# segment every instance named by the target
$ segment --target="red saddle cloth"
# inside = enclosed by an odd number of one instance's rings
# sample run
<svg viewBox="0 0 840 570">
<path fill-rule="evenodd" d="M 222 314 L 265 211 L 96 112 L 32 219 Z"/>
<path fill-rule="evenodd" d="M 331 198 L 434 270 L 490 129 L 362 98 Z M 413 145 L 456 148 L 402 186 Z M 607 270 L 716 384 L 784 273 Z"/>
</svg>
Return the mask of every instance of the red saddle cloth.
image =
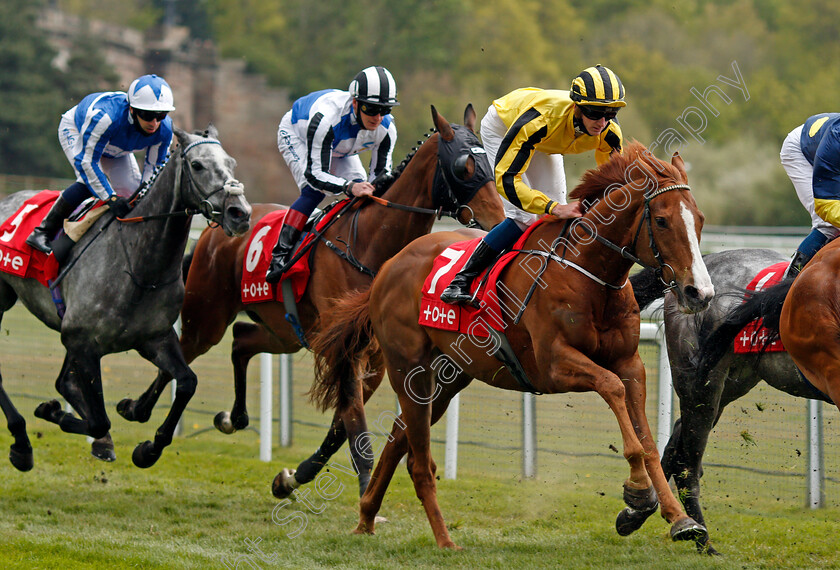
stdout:
<svg viewBox="0 0 840 570">
<path fill-rule="evenodd" d="M 265 278 L 271 259 L 271 253 L 278 239 L 283 220 L 288 210 L 278 210 L 265 216 L 257 223 L 251 235 L 243 265 L 241 292 L 242 304 L 247 304 L 270 301 L 283 301 L 282 289 L 280 285 L 283 281 L 291 280 L 295 302 L 299 302 L 305 292 L 311 272 L 309 264 L 309 252 L 300 257 L 283 275 L 280 282 L 273 284 L 266 283 Z M 305 247 L 315 239 L 315 233 L 346 208 L 351 200 L 345 199 L 329 210 L 316 225 L 315 231 L 310 232 L 305 235 L 298 249 Z"/>
<path fill-rule="evenodd" d="M 775 352 L 784 352 L 785 348 L 778 338 L 765 348 L 765 340 L 770 334 L 768 330 L 762 326 L 763 319 L 759 318 L 745 326 L 735 339 L 734 344 L 734 353 L 740 354 L 744 353 Z M 787 262 L 780 262 L 763 269 L 753 278 L 747 287 L 747 297 L 752 292 L 756 292 L 779 283 L 788 266 Z"/>
<path fill-rule="evenodd" d="M 452 244 L 435 259 L 432 270 L 424 281 L 418 323 L 423 326 L 467 334 L 479 337 L 489 337 L 488 326 L 500 332 L 505 329 L 504 314 L 511 318 L 517 315 L 525 299 L 518 299 L 498 278 L 502 271 L 518 254 L 513 250 L 501 256 L 490 268 L 474 279 L 470 289 L 474 293 L 481 287 L 475 297 L 479 307 L 448 304 L 440 300 L 440 295 L 463 266 L 479 243 L 480 238 Z M 529 227 L 512 249 L 519 249 L 533 230 L 544 221 L 540 219 Z M 489 273 L 485 282 L 483 277 Z"/>
<path fill-rule="evenodd" d="M 33 229 L 38 226 L 49 211 L 60 192 L 43 190 L 24 202 L 19 209 L 0 226 L 0 270 L 20 277 L 37 279 L 43 286 L 48 286 L 48 281 L 57 277 L 59 268 L 58 263 L 53 255 L 49 255 L 33 248 L 25 243 L 26 238 L 30 235 Z"/>
</svg>

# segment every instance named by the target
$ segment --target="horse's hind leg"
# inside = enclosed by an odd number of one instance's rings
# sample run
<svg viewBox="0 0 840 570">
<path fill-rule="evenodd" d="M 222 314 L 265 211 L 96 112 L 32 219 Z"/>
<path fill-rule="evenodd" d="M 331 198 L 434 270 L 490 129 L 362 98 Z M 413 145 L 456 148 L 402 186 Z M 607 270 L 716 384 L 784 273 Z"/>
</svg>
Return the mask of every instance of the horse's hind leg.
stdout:
<svg viewBox="0 0 840 570">
<path fill-rule="evenodd" d="M 2 377 L 0 374 L 0 406 L 7 420 L 7 424 L 8 428 L 15 440 L 10 449 L 9 457 L 10 461 L 14 467 L 21 471 L 28 471 L 32 469 L 34 464 L 32 447 L 26 431 L 26 425 L 25 420 L 15 407 L 8 396 L 2 384 Z"/>
<path fill-rule="evenodd" d="M 62 373 L 59 377 L 56 383 L 56 389 L 83 419 L 90 417 L 90 411 L 88 405 L 82 392 L 78 385 L 63 380 L 67 377 Z M 109 432 L 102 437 L 95 439 L 91 444 L 91 454 L 97 458 L 107 462 L 112 462 L 116 460 L 113 441 Z"/>
<path fill-rule="evenodd" d="M 84 417 L 80 419 L 62 409 L 61 404 L 56 400 L 44 402 L 35 409 L 35 416 L 58 425 L 64 432 L 91 436 L 96 439 L 107 437 L 110 427 L 110 422 L 105 409 L 99 360 L 85 356 L 71 358 L 71 354 L 85 354 L 84 348 L 76 345 L 67 346 L 68 341 L 64 341 L 67 351 L 61 372 L 56 383 L 56 388 Z"/>
<path fill-rule="evenodd" d="M 161 338 L 151 340 L 138 347 L 138 351 L 141 355 L 177 380 L 175 396 L 168 414 L 156 432 L 154 442 L 148 441 L 139 444 L 135 449 L 132 455 L 132 460 L 137 467 L 145 468 L 150 467 L 158 460 L 164 448 L 171 443 L 174 432 L 186 406 L 195 392 L 197 385 L 197 377 L 186 363 L 182 354 L 179 342 L 174 330 L 170 330 L 168 334 Z"/>
</svg>

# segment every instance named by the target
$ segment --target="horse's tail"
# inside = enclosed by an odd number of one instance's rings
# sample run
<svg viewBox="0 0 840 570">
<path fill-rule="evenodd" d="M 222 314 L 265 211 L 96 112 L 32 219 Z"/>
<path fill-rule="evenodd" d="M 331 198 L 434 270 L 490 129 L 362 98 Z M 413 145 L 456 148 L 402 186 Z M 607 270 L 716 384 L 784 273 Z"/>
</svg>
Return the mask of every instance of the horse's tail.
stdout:
<svg viewBox="0 0 840 570">
<path fill-rule="evenodd" d="M 184 283 L 186 283 L 188 274 L 194 255 L 197 244 L 197 240 L 190 249 L 184 256 L 182 263 L 182 279 Z"/>
<path fill-rule="evenodd" d="M 631 276 L 630 279 L 636 301 L 640 309 L 644 309 L 654 301 L 664 296 L 665 292 L 665 284 L 659 277 L 654 269 L 650 268 L 646 268 L 641 271 Z"/>
<path fill-rule="evenodd" d="M 728 312 L 719 326 L 715 327 L 711 319 L 704 319 L 698 334 L 698 361 L 695 368 L 698 378 L 706 378 L 710 372 L 731 348 L 735 338 L 747 324 L 759 318 L 763 319 L 762 325 L 771 333 L 765 340 L 765 348 L 778 338 L 780 317 L 783 304 L 793 282 L 792 278 L 774 286 L 752 294 L 744 301 Z"/>
<path fill-rule="evenodd" d="M 329 409 L 345 410 L 361 393 L 359 382 L 370 374 L 372 366 L 377 366 L 380 362 L 380 358 L 372 357 L 372 353 L 378 352 L 379 346 L 373 334 L 368 304 L 370 293 L 369 288 L 341 299 L 329 312 L 329 325 L 316 334 L 310 344 L 315 357 L 315 377 L 309 395 L 313 403 L 322 411 Z"/>
</svg>

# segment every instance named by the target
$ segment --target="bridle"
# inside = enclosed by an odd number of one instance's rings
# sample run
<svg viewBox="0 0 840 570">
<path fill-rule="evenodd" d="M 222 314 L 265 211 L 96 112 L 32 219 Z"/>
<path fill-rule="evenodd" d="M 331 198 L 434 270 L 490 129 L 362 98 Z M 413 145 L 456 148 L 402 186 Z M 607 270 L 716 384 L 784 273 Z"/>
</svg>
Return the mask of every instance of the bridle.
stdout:
<svg viewBox="0 0 840 570">
<path fill-rule="evenodd" d="M 592 230 L 585 224 L 580 224 L 595 240 L 629 260 L 645 268 L 652 269 L 668 291 L 676 286 L 676 274 L 673 268 L 663 260 L 660 252 L 656 245 L 653 235 L 652 226 L 652 218 L 650 210 L 650 202 L 656 197 L 668 191 L 684 189 L 690 191 L 690 186 L 683 184 L 675 184 L 660 188 L 645 196 L 643 216 L 637 227 L 633 241 L 630 246 L 620 247 Z M 645 224 L 648 230 L 649 240 L 649 246 L 659 266 L 649 265 L 634 254 L 642 228 Z M 665 268 L 669 269 L 672 277 L 668 282 L 663 278 Z"/>
<path fill-rule="evenodd" d="M 201 139 L 193 142 L 184 147 L 180 153 L 180 157 L 182 161 L 181 168 L 175 172 L 175 188 L 180 188 L 182 173 L 186 173 L 190 193 L 197 195 L 201 198 L 197 209 L 186 209 L 181 211 L 118 219 L 123 223 L 134 223 L 179 216 L 186 217 L 201 214 L 207 219 L 209 224 L 224 213 L 214 209 L 209 199 L 219 192 L 225 191 L 225 201 L 232 196 L 244 196 L 244 185 L 237 180 L 229 177 L 220 187 L 205 193 L 193 178 L 187 157 L 187 153 L 195 147 L 204 144 L 216 144 L 222 146 L 219 141 L 211 139 Z M 131 201 L 135 205 L 143 198 L 152 185 L 150 181 Z"/>
</svg>

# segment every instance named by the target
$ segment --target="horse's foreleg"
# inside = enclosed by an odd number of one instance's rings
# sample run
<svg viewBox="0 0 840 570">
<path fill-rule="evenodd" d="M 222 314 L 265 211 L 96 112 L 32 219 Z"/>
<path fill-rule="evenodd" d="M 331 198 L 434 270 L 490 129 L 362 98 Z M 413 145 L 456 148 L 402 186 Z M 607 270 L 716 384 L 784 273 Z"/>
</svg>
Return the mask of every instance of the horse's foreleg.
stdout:
<svg viewBox="0 0 840 570">
<path fill-rule="evenodd" d="M 284 342 L 261 325 L 253 323 L 241 321 L 234 323 L 232 331 L 233 335 L 231 354 L 234 376 L 234 402 L 230 412 L 224 411 L 218 413 L 214 419 L 214 425 L 220 431 L 227 434 L 244 429 L 249 425 L 249 417 L 247 411 L 246 392 L 247 382 L 247 370 L 250 360 L 256 355 L 261 353 L 278 354 L 292 354 L 301 348 L 299 344 Z"/>
<path fill-rule="evenodd" d="M 662 468 L 658 451 L 648 423 L 645 411 L 646 392 L 644 367 L 637 353 L 630 361 L 616 369 L 623 379 L 625 408 L 634 429 L 634 434 L 643 447 L 644 466 L 656 492 L 661 505 L 661 516 L 672 525 L 671 536 L 673 540 L 693 540 L 704 543 L 709 539 L 706 529 L 687 515 L 669 487 Z"/>
<path fill-rule="evenodd" d="M 313 480 L 336 452 L 340 449 L 348 437 L 342 413 L 336 412 L 326 436 L 319 448 L 309 457 L 298 465 L 296 470 L 285 469 L 275 477 L 272 486 L 272 492 L 274 496 L 281 499 L 289 496 L 296 488 Z M 385 371 L 380 367 L 376 373 L 367 378 L 363 384 L 363 397 L 365 404 L 381 383 Z M 360 491 L 360 496 L 364 493 L 370 478 L 370 468 L 364 475 L 357 469 L 359 475 Z M 351 462 L 358 467 L 358 463 L 351 454 Z M 362 443 L 367 440 L 357 440 Z M 392 417 L 396 417 L 395 413 Z"/>
<path fill-rule="evenodd" d="M 26 431 L 26 425 L 25 420 L 15 407 L 8 396 L 2 384 L 2 376 L 0 376 L 0 406 L 7 420 L 7 424 L 8 428 L 15 440 L 10 449 L 9 457 L 10 461 L 15 468 L 21 471 L 28 471 L 32 469 L 34 464 L 32 447 Z"/>
<path fill-rule="evenodd" d="M 146 441 L 137 446 L 131 458 L 137 467 L 146 468 L 152 466 L 159 458 L 164 448 L 171 443 L 174 432 L 186 406 L 195 392 L 197 385 L 197 377 L 189 367 L 183 357 L 178 339 L 173 330 L 165 336 L 145 343 L 137 349 L 141 355 L 177 380 L 177 384 L 174 400 L 164 421 L 156 432 L 154 441 Z"/>
</svg>

